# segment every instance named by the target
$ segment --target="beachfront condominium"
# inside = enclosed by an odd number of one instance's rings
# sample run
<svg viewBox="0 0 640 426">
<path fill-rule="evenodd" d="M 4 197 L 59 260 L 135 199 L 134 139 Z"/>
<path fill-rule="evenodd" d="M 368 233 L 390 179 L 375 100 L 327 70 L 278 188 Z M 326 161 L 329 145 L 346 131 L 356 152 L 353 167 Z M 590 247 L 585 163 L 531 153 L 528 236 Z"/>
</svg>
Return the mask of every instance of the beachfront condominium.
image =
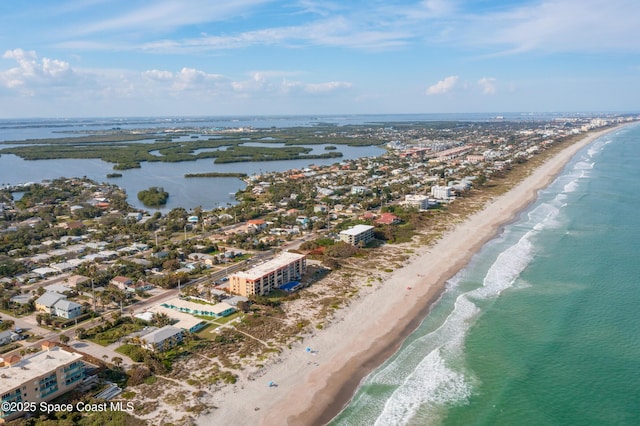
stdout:
<svg viewBox="0 0 640 426">
<path fill-rule="evenodd" d="M 448 200 L 452 198 L 453 195 L 452 188 L 448 186 L 436 186 L 438 185 L 431 187 L 431 196 L 436 199 L 444 200 Z"/>
<path fill-rule="evenodd" d="M 0 397 L 2 404 L 0 411 L 0 423 L 14 419 L 26 414 L 27 412 L 8 410 L 8 407 L 17 408 L 25 404 L 10 404 L 14 403 L 34 403 L 39 406 L 41 402 L 49 401 L 73 389 L 79 385 L 84 377 L 84 364 L 81 360 L 82 355 L 62 349 L 49 342 L 44 342 L 42 351 L 33 355 L 23 358 L 17 355 L 12 355 L 4 358 L 0 370 Z"/>
<path fill-rule="evenodd" d="M 254 267 L 246 271 L 239 272 L 229 276 L 230 292 L 241 296 L 262 295 L 266 295 L 271 291 L 280 287 L 292 281 L 299 280 L 306 271 L 306 259 L 305 255 L 288 252 L 284 252 L 277 257 Z"/>
<path fill-rule="evenodd" d="M 361 243 L 365 245 L 374 239 L 374 227 L 369 225 L 364 225 L 360 224 L 352 227 L 339 233 L 340 242 L 341 241 L 357 246 Z"/>
<path fill-rule="evenodd" d="M 406 194 L 405 197 L 404 204 L 411 207 L 415 207 L 421 210 L 427 210 L 429 207 L 429 198 L 427 195 L 417 194 Z"/>
</svg>

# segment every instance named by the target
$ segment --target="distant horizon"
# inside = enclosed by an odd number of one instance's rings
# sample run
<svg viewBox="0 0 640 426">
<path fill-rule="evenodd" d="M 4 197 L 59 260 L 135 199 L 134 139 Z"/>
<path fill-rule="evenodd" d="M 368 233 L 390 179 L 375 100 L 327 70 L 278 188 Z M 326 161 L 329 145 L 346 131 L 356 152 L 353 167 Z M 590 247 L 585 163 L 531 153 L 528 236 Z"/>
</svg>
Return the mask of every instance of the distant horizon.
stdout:
<svg viewBox="0 0 640 426">
<path fill-rule="evenodd" d="M 314 114 L 310 113 L 256 114 L 204 114 L 200 115 L 196 114 L 184 115 L 175 114 L 157 115 L 124 115 L 120 116 L 116 115 L 92 116 L 40 116 L 0 117 L 1 121 L 34 120 L 87 120 L 110 119 L 128 120 L 133 119 L 157 119 L 166 118 L 189 119 L 226 118 L 276 118 L 281 117 L 285 118 L 342 117 L 390 116 L 418 116 L 441 115 L 495 115 L 497 118 L 505 115 L 533 116 L 538 115 L 552 115 L 559 116 L 563 115 L 582 116 L 605 115 L 631 115 L 640 114 L 640 110 L 625 110 L 616 111 L 612 110 L 592 111 L 500 111 L 474 112 L 437 112 L 391 113 L 322 113 Z"/>
</svg>

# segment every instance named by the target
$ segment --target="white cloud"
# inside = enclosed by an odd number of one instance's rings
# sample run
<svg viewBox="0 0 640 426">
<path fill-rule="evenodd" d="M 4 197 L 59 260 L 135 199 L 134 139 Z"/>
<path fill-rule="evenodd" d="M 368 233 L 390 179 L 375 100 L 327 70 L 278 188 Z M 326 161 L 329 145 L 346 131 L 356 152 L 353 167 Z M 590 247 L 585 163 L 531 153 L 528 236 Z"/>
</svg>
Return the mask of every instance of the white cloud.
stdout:
<svg viewBox="0 0 640 426">
<path fill-rule="evenodd" d="M 152 70 L 149 70 L 142 73 L 142 75 L 146 78 L 156 81 L 169 81 L 173 79 L 173 73 L 169 71 L 155 70 L 156 69 Z"/>
<path fill-rule="evenodd" d="M 0 72 L 0 83 L 6 87 L 11 88 L 27 88 L 27 86 L 63 85 L 72 83 L 74 75 L 69 63 L 60 60 L 45 58 L 39 59 L 35 51 L 27 51 L 20 48 L 6 51 L 3 55 L 3 59 L 11 59 L 15 61 L 18 66 Z"/>
<path fill-rule="evenodd" d="M 456 85 L 459 79 L 459 76 L 449 76 L 431 86 L 427 90 L 427 95 L 434 95 L 445 94 L 451 91 Z"/>
<path fill-rule="evenodd" d="M 286 79 L 281 82 L 280 87 L 281 91 L 287 93 L 291 91 L 296 91 L 316 95 L 332 93 L 341 90 L 347 90 L 352 88 L 352 83 L 340 81 L 332 81 L 320 83 L 306 83 L 298 81 L 291 81 Z"/>
<path fill-rule="evenodd" d="M 496 80 L 497 79 L 493 78 L 484 77 L 477 81 L 481 88 L 483 93 L 489 95 L 491 95 L 496 93 Z"/>
</svg>

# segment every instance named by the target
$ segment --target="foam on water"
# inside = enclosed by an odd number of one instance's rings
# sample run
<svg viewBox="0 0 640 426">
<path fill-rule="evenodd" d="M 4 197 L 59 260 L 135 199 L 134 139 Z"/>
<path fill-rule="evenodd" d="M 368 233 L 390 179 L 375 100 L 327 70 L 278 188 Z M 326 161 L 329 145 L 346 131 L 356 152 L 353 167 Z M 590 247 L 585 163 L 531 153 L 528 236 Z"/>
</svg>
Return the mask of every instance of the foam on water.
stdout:
<svg viewBox="0 0 640 426">
<path fill-rule="evenodd" d="M 406 424 L 421 410 L 437 411 L 438 406 L 450 403 L 462 403 L 471 395 L 473 387 L 469 373 L 464 371 L 464 338 L 480 312 L 477 302 L 498 297 L 503 291 L 513 286 L 524 269 L 529 265 L 535 254 L 535 247 L 532 240 L 537 233 L 546 227 L 552 226 L 564 203 L 558 197 L 550 202 L 542 203 L 529 212 L 525 226 L 527 230 L 516 242 L 500 252 L 482 280 L 482 286 L 458 295 L 451 312 L 439 327 L 406 345 L 393 359 L 366 379 L 365 384 L 390 386 L 394 390 L 387 394 L 387 399 L 374 423 L 381 425 L 395 425 Z M 452 291 L 463 280 L 468 278 L 468 268 L 465 268 L 449 281 L 447 288 Z M 508 231 L 501 238 L 502 243 L 514 237 L 513 233 L 523 231 Z"/>
<path fill-rule="evenodd" d="M 464 375 L 448 368 L 438 349 L 428 354 L 387 401 L 382 413 L 375 422 L 375 426 L 384 426 L 405 424 L 416 415 L 421 406 L 431 403 L 440 404 L 467 399 L 471 393 L 470 386 L 466 383 Z"/>
<path fill-rule="evenodd" d="M 354 424 L 405 425 L 424 419 L 438 419 L 447 405 L 464 403 L 470 398 L 476 385 L 474 374 L 466 369 L 464 346 L 466 336 L 487 302 L 499 297 L 501 293 L 510 288 L 520 290 L 530 287 L 530 283 L 520 282 L 518 278 L 531 262 L 536 254 L 536 239 L 541 230 L 559 227 L 562 211 L 586 178 L 591 174 L 596 163 L 595 159 L 611 141 L 600 138 L 586 150 L 552 185 L 548 191 L 543 191 L 537 205 L 527 213 L 525 220 L 507 228 L 501 237 L 492 241 L 483 249 L 494 259 L 493 263 L 479 261 L 480 267 L 475 269 L 474 261 L 448 281 L 446 288 L 445 305 L 449 306 L 450 312 L 445 309 L 438 322 L 432 322 L 422 333 L 416 332 L 395 355 L 363 381 L 362 386 L 368 388 L 367 392 L 359 392 L 351 403 L 356 406 L 357 418 L 339 419 L 338 424 Z M 475 273 L 485 270 L 483 278 L 474 278 Z M 478 255 L 474 259 L 489 258 Z"/>
</svg>

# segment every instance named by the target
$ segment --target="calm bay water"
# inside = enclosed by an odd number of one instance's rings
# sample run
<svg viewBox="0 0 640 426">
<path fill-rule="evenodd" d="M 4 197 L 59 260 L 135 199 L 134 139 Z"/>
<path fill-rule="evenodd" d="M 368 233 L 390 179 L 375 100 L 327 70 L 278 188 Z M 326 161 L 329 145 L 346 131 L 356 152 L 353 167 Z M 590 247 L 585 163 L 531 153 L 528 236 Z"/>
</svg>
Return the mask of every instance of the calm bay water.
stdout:
<svg viewBox="0 0 640 426">
<path fill-rule="evenodd" d="M 640 425 L 640 286 L 639 282 L 640 200 L 640 126 L 635 125 L 603 137 L 579 153 L 550 187 L 540 193 L 539 199 L 498 237 L 486 245 L 463 270 L 448 283 L 448 289 L 431 313 L 394 356 L 366 378 L 350 404 L 331 424 L 338 425 Z"/>
<path fill-rule="evenodd" d="M 341 158 L 214 164 L 212 159 L 173 163 L 142 163 L 142 168 L 119 171 L 123 176 L 119 178 L 106 178 L 107 174 L 114 172 L 113 165 L 96 159 L 82 160 L 74 159 L 25 161 L 16 156 L 4 154 L 0 156 L 0 185 L 13 185 L 63 177 L 87 177 L 96 181 L 114 183 L 127 191 L 129 203 L 138 209 L 151 210 L 137 200 L 136 193 L 152 186 L 163 187 L 170 195 L 168 203 L 158 211 L 166 212 L 177 207 L 183 207 L 188 210 L 198 207 L 208 210 L 236 203 L 233 194 L 246 186 L 242 180 L 235 178 L 184 178 L 186 173 L 229 172 L 238 172 L 250 175 L 293 169 L 302 169 L 311 165 L 330 165 L 344 160 L 378 156 L 385 152 L 384 148 L 375 146 L 357 147 L 338 145 L 337 151 L 343 154 Z M 72 132 L 110 129 L 118 126 L 123 129 L 142 128 L 185 128 L 262 127 L 278 127 L 309 126 L 319 123 L 318 119 L 313 117 L 252 117 L 234 118 L 228 117 L 214 118 L 158 118 L 43 120 L 0 120 L 0 141 L 18 141 L 28 139 L 66 137 Z M 337 123 L 363 123 L 363 116 L 347 116 L 343 117 L 322 117 L 322 121 Z M 326 154 L 325 145 L 313 145 L 311 154 Z M 262 146 L 283 146 L 276 143 L 266 143 Z M 183 140 L 190 140 L 189 136 L 184 136 Z M 16 145 L 0 145 L 1 148 Z M 138 142 L 147 143 L 153 140 Z"/>
<path fill-rule="evenodd" d="M 25 161 L 13 155 L 0 155 L 0 185 L 13 185 L 63 177 L 87 177 L 96 181 L 114 183 L 127 191 L 129 203 L 138 209 L 149 210 L 137 200 L 136 193 L 152 186 L 163 187 L 170 195 L 168 202 L 160 211 L 165 212 L 177 207 L 189 209 L 200 207 L 207 210 L 236 203 L 232 194 L 245 187 L 243 180 L 232 178 L 184 178 L 185 173 L 228 172 L 241 172 L 249 175 L 293 169 L 301 169 L 312 165 L 329 165 L 344 160 L 377 156 L 385 152 L 381 147 L 351 147 L 339 145 L 337 150 L 343 154 L 342 158 L 280 161 L 213 165 L 213 159 L 205 159 L 192 162 L 168 163 L 142 163 L 142 168 L 122 171 L 123 177 L 107 179 L 106 175 L 113 172 L 113 165 L 99 160 L 51 160 Z M 252 127 L 257 128 L 280 128 L 313 126 L 323 123 L 331 123 L 339 126 L 377 123 L 419 121 L 492 121 L 498 116 L 505 120 L 520 121 L 550 120 L 570 116 L 579 117 L 583 114 L 545 113 L 466 113 L 460 114 L 345 115 L 317 116 L 255 116 L 233 117 L 166 117 L 100 118 L 0 119 L 0 141 L 20 141 L 28 139 L 55 138 L 79 135 L 83 132 L 119 128 L 123 129 L 180 128 L 214 130 L 224 128 Z M 323 145 L 313 147 L 312 153 L 326 153 Z M 18 145 L 1 144 L 0 148 Z M 189 140 L 190 136 L 184 136 L 182 140 Z M 151 143 L 152 139 L 138 143 Z M 264 146 L 277 146 L 269 143 Z"/>
</svg>

